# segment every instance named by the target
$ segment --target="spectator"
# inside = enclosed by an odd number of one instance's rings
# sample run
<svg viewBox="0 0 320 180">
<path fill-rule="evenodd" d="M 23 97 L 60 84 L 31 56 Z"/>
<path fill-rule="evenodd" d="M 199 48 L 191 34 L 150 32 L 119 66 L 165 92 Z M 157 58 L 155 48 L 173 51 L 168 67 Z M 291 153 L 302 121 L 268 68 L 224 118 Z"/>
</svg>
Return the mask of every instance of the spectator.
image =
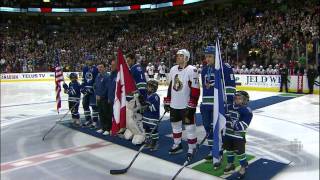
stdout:
<svg viewBox="0 0 320 180">
<path fill-rule="evenodd" d="M 313 65 L 309 65 L 309 69 L 308 67 L 307 72 L 308 85 L 309 89 L 309 94 L 313 94 L 313 89 L 315 80 L 318 75 L 317 71 Z"/>
</svg>

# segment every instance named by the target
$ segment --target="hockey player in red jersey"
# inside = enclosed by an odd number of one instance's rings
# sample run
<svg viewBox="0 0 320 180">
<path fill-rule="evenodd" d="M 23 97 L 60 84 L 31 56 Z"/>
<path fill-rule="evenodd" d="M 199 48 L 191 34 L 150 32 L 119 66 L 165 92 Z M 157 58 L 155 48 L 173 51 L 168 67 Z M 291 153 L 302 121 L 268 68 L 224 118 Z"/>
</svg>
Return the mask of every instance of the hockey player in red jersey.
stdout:
<svg viewBox="0 0 320 180">
<path fill-rule="evenodd" d="M 176 57 L 176 65 L 171 68 L 169 75 L 169 86 L 167 95 L 164 99 L 164 107 L 166 111 L 170 111 L 170 119 L 173 132 L 173 137 L 174 143 L 172 147 L 169 151 L 169 154 L 177 154 L 183 152 L 183 148 L 181 144 L 182 130 L 182 124 L 184 124 L 187 135 L 188 148 L 187 157 L 190 161 L 195 151 L 197 142 L 195 120 L 195 114 L 198 101 L 200 94 L 199 78 L 198 76 L 197 69 L 193 66 L 187 64 L 190 58 L 190 54 L 188 50 L 182 49 L 177 52 Z"/>
</svg>

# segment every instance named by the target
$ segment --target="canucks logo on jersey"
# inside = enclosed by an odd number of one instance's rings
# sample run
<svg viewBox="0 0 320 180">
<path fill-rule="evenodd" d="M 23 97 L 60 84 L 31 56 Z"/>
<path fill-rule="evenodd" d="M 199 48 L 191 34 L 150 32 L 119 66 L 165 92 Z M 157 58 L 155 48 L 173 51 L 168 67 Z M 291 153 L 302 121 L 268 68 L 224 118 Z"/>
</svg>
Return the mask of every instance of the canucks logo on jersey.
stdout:
<svg viewBox="0 0 320 180">
<path fill-rule="evenodd" d="M 215 77 L 214 79 L 214 74 L 210 73 L 212 74 L 207 74 L 204 76 L 206 88 L 209 89 L 210 87 L 214 87 L 214 85 L 215 79 L 214 81 Z"/>
<path fill-rule="evenodd" d="M 179 78 L 178 74 L 176 74 L 174 80 L 173 85 L 173 89 L 176 91 L 180 91 L 183 87 L 183 83 L 182 82 Z"/>
<path fill-rule="evenodd" d="M 86 78 L 87 82 L 89 82 L 93 80 L 93 74 L 91 72 L 87 72 L 85 75 L 85 80 Z"/>
</svg>

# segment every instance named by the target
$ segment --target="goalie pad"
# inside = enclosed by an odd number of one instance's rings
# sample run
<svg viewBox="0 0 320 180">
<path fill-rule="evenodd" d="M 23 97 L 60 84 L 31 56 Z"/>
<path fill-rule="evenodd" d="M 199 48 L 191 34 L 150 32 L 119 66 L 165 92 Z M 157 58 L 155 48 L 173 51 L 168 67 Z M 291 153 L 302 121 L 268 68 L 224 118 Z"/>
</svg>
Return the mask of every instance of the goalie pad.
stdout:
<svg viewBox="0 0 320 180">
<path fill-rule="evenodd" d="M 128 129 L 126 129 L 124 133 L 124 138 L 127 140 L 129 140 L 133 138 L 133 136 L 132 132 Z"/>
<path fill-rule="evenodd" d="M 141 105 L 139 101 L 138 97 L 133 97 L 135 98 L 128 102 L 127 101 L 126 118 L 126 128 L 129 129 L 133 136 L 133 137 L 137 135 L 143 136 L 143 138 L 139 138 L 141 139 L 144 139 L 144 132 L 142 121 L 142 115 L 137 112 L 141 109 Z"/>
</svg>

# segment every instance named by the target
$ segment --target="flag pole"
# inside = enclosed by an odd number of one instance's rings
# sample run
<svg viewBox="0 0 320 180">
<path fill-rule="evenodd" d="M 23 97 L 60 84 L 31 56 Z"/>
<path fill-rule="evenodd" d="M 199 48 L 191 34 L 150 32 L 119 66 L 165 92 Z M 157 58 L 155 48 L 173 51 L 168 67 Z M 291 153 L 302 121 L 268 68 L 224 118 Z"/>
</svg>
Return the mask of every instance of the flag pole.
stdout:
<svg viewBox="0 0 320 180">
<path fill-rule="evenodd" d="M 220 65 L 222 72 L 222 78 L 223 92 L 224 92 L 223 96 L 225 105 L 228 103 L 227 102 L 226 91 L 225 84 L 224 71 L 222 59 L 221 55 L 220 46 L 219 40 L 219 36 L 217 34 L 217 43 L 218 47 L 215 48 L 219 51 L 220 61 L 221 59 L 220 64 Z M 225 106 L 226 111 L 227 113 L 228 111 L 228 110 L 227 106 Z"/>
</svg>

